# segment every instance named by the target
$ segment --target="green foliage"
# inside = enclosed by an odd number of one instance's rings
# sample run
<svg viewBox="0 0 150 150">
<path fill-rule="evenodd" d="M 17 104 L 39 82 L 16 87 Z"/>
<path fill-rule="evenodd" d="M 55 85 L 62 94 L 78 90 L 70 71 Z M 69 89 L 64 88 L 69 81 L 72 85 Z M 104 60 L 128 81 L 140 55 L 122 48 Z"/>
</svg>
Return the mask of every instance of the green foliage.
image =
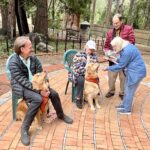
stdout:
<svg viewBox="0 0 150 150">
<path fill-rule="evenodd" d="M 97 13 L 101 14 L 98 16 L 100 16 L 97 22 L 98 24 L 102 24 L 105 18 L 106 12 L 106 7 L 101 13 L 100 11 Z"/>
<path fill-rule="evenodd" d="M 9 1 L 7 0 L 1 0 L 0 3 L 0 7 L 6 7 L 7 6 Z"/>
<path fill-rule="evenodd" d="M 144 15 L 145 17 L 145 10 L 147 3 L 146 2 L 148 1 L 144 0 L 140 0 L 136 1 L 135 5 L 134 14 L 135 14 L 133 18 L 133 23 L 134 27 L 138 29 L 138 28 L 142 28 L 144 24 L 145 19 Z"/>
<path fill-rule="evenodd" d="M 61 19 L 57 19 L 53 20 L 51 18 L 48 22 L 48 24 L 49 28 L 54 29 L 60 29 L 61 25 Z"/>
<path fill-rule="evenodd" d="M 85 1 L 81 0 L 60 0 L 60 2 L 64 5 L 65 11 L 69 12 L 67 13 L 83 14 L 87 13 L 89 10 L 89 6 L 91 2 L 91 0 L 83 0 Z"/>
</svg>

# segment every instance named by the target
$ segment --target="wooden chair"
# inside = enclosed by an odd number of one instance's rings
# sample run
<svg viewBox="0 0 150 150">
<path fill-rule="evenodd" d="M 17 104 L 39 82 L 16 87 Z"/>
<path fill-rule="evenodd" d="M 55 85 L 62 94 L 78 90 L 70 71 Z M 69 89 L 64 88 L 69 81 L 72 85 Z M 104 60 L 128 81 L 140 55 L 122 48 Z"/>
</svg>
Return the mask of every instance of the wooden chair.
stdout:
<svg viewBox="0 0 150 150">
<path fill-rule="evenodd" d="M 63 60 L 64 62 L 64 66 L 66 70 L 67 68 L 68 74 L 69 72 L 73 73 L 71 69 L 71 67 L 73 64 L 73 58 L 77 52 L 78 51 L 74 49 L 71 49 L 67 50 L 64 54 Z M 65 94 L 67 94 L 67 90 L 70 82 L 72 83 L 72 101 L 74 102 L 75 101 L 75 97 L 76 91 L 75 85 L 72 80 L 71 81 L 68 77 L 68 79 L 65 90 Z"/>
</svg>

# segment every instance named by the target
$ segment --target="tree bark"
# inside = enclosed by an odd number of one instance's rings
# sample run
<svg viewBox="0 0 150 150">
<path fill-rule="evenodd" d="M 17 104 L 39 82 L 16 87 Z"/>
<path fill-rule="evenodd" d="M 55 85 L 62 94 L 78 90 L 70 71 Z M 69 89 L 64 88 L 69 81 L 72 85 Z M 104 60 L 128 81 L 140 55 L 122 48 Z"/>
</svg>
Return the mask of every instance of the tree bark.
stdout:
<svg viewBox="0 0 150 150">
<path fill-rule="evenodd" d="M 146 4 L 147 4 L 145 13 L 145 17 L 144 28 L 145 29 L 149 30 L 150 28 L 150 0 L 147 0 Z"/>
<path fill-rule="evenodd" d="M 7 6 L 5 7 L 1 7 L 1 11 L 2 21 L 2 34 L 6 35 L 7 33 L 7 21 L 9 20 L 6 19 L 8 15 L 8 7 Z"/>
<path fill-rule="evenodd" d="M 71 14 L 65 13 L 65 15 L 63 23 L 63 28 L 66 29 L 70 29 L 74 30 L 79 31 L 80 27 L 80 14 Z"/>
<path fill-rule="evenodd" d="M 108 1 L 106 12 L 105 20 L 104 24 L 107 26 L 110 26 L 111 22 L 112 14 L 111 16 L 112 12 L 111 14 L 112 2 L 112 0 L 108 0 L 107 3 Z"/>
<path fill-rule="evenodd" d="M 133 12 L 135 0 L 130 0 L 130 3 L 128 15 L 128 22 L 127 20 L 128 24 L 132 25 L 133 23 L 133 16 L 134 10 Z"/>
<path fill-rule="evenodd" d="M 95 23 L 94 22 L 94 19 L 96 6 L 96 0 L 93 0 L 93 4 L 92 13 L 91 24 Z"/>
<path fill-rule="evenodd" d="M 36 16 L 35 21 L 34 32 L 40 33 L 46 36 L 48 35 L 48 9 L 47 0 L 39 0 L 37 7 Z"/>
<path fill-rule="evenodd" d="M 24 35 L 29 33 L 29 29 L 27 21 L 26 13 L 25 12 L 23 2 L 25 1 L 21 0 L 15 0 L 15 10 L 17 21 L 18 28 L 19 32 L 20 35 Z"/>
<path fill-rule="evenodd" d="M 9 0 L 8 9 L 8 14 L 7 29 L 7 36 L 12 39 L 14 39 L 12 38 L 16 36 L 16 25 L 15 10 L 15 1 L 13 0 Z"/>
<path fill-rule="evenodd" d="M 119 7 L 120 3 L 119 5 L 120 1 L 121 0 L 116 0 L 115 11 L 114 10 L 115 14 L 117 13 L 121 13 L 119 11 Z"/>
</svg>

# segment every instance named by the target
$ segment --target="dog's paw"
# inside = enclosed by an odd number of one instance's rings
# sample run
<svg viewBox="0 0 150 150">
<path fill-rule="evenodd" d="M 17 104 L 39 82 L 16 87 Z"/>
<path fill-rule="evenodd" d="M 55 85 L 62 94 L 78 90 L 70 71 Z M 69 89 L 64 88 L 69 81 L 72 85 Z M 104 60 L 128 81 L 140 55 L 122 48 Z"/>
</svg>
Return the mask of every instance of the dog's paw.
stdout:
<svg viewBox="0 0 150 150">
<path fill-rule="evenodd" d="M 92 105 L 91 108 L 91 110 L 95 111 L 95 109 Z"/>
<path fill-rule="evenodd" d="M 96 105 L 96 106 L 99 110 L 101 107 L 100 105 Z"/>
</svg>

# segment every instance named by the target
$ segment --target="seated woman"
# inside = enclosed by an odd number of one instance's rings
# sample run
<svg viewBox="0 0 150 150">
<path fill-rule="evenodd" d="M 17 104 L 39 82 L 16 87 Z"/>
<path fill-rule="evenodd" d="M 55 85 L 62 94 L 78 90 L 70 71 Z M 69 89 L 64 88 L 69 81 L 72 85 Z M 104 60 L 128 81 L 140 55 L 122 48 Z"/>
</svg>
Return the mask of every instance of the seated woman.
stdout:
<svg viewBox="0 0 150 150">
<path fill-rule="evenodd" d="M 124 90 L 125 95 L 124 95 L 122 103 L 118 106 L 117 107 L 118 110 L 120 114 L 131 114 L 131 113 L 133 98 L 135 94 L 136 90 L 139 85 L 141 81 L 146 75 L 146 68 L 144 62 L 138 49 L 135 45 L 131 44 L 127 41 L 126 41 L 119 37 L 115 37 L 111 42 L 111 44 L 116 53 L 120 54 L 120 58 L 118 59 L 116 64 L 105 68 L 104 71 L 108 70 L 113 72 L 117 72 L 118 71 L 123 70 L 123 71 L 125 75 L 125 92 Z"/>
<path fill-rule="evenodd" d="M 95 53 L 96 47 L 96 43 L 94 41 L 90 40 L 86 43 L 84 50 L 85 49 L 84 51 L 79 52 L 74 56 L 73 60 L 73 64 L 72 68 L 73 72 L 73 79 L 75 83 L 77 91 L 76 92 L 76 104 L 79 109 L 82 109 L 83 105 L 83 95 L 84 83 L 84 79 L 86 67 L 87 64 L 91 62 L 97 62 L 97 57 Z"/>
</svg>

